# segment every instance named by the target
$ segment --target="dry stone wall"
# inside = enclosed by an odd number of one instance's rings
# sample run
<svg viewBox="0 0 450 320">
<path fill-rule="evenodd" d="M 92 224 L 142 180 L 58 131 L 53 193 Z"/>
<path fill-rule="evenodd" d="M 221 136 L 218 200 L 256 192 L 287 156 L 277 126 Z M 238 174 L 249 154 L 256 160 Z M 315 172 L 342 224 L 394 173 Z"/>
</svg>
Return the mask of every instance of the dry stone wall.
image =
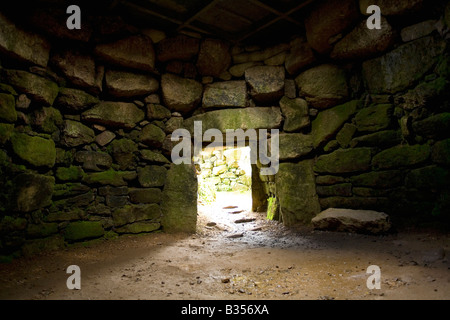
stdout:
<svg viewBox="0 0 450 320">
<path fill-rule="evenodd" d="M 74 242 L 154 231 L 195 231 L 197 184 L 194 166 L 170 164 L 171 134 L 177 127 L 192 130 L 194 121 L 202 120 L 204 129 L 280 129 L 280 166 L 277 176 L 260 176 L 271 212 L 286 224 L 307 223 L 319 212 L 330 207 L 383 210 L 394 218 L 442 221 L 450 211 L 449 173 L 450 159 L 449 53 L 448 49 L 449 5 L 443 0 L 430 5 L 424 1 L 373 2 L 382 8 L 382 29 L 371 31 L 365 28 L 367 1 L 330 1 L 316 1 L 305 19 L 305 32 L 288 43 L 259 47 L 228 43 L 223 40 L 191 35 L 168 35 L 131 26 L 118 17 L 98 17 L 88 20 L 79 33 L 70 32 L 50 13 L 35 12 L 29 19 L 18 19 L 8 12 L 0 12 L 0 200 L 0 250 L 2 255 L 25 254 L 61 247 Z"/>
</svg>

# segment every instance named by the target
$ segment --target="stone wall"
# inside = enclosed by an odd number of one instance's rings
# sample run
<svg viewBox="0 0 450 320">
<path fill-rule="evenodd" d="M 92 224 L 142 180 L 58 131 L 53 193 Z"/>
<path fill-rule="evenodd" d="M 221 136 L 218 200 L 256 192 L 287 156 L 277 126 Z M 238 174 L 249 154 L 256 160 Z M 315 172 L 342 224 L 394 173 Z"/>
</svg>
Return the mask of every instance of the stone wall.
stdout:
<svg viewBox="0 0 450 320">
<path fill-rule="evenodd" d="M 395 218 L 405 217 L 439 221 L 449 213 L 450 111 L 448 95 L 449 54 L 448 49 L 449 5 L 439 0 L 433 6 L 423 1 L 397 1 L 393 4 L 379 0 L 383 15 L 381 30 L 368 30 L 365 25 L 367 1 L 317 1 L 305 19 L 305 32 L 289 42 L 267 47 L 249 46 L 193 35 L 167 35 L 155 30 L 140 30 L 123 22 L 119 17 L 97 17 L 79 33 L 70 32 L 56 19 L 46 18 L 43 24 L 38 13 L 26 19 L 18 19 L 8 12 L 0 13 L 0 59 L 1 63 L 0 100 L 0 250 L 2 255 L 37 252 L 84 240 L 155 231 L 195 231 L 197 184 L 194 166 L 170 164 L 171 134 L 177 128 L 193 129 L 193 121 L 202 120 L 203 129 L 280 129 L 280 170 L 276 176 L 261 176 L 266 196 L 285 224 L 308 223 L 315 214 L 329 207 L 381 209 Z M 115 21 L 106 29 L 104 21 Z"/>
</svg>

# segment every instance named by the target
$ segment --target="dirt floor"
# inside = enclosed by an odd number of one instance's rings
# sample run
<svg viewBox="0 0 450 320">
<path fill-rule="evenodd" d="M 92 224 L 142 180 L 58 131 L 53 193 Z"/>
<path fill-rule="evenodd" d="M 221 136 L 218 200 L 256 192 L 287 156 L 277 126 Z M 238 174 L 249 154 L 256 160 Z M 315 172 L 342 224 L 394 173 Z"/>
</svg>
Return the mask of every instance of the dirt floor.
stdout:
<svg viewBox="0 0 450 320">
<path fill-rule="evenodd" d="M 349 299 L 353 300 L 392 299 L 450 299 L 450 235 L 430 233 L 401 233 L 385 236 L 373 236 L 317 231 L 307 228 L 288 229 L 276 222 L 266 220 L 263 213 L 251 212 L 235 198 L 227 196 L 213 206 L 199 206 L 198 231 L 195 235 L 173 235 L 157 233 L 140 236 L 123 236 L 113 240 L 107 240 L 28 258 L 17 259 L 7 264 L 0 264 L 0 299 L 149 299 L 154 300 L 171 299 L 218 299 L 222 300 L 245 299 L 274 300 L 296 299 Z M 65 272 L 69 265 L 78 265 L 81 270 L 81 290 L 69 290 L 65 284 L 69 275 Z M 366 272 L 370 265 L 378 265 L 381 270 L 381 289 L 368 289 L 366 283 L 369 276 Z"/>
</svg>

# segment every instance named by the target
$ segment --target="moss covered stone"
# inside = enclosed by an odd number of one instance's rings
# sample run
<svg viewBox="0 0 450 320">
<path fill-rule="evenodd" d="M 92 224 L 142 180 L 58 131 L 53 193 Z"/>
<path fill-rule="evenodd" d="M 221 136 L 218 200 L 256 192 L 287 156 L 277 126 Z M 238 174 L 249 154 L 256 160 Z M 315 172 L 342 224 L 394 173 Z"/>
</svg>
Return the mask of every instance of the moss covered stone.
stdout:
<svg viewBox="0 0 450 320">
<path fill-rule="evenodd" d="M 55 184 L 54 187 L 53 195 L 55 198 L 70 197 L 82 194 L 87 192 L 91 189 L 89 187 L 80 183 L 74 182 L 67 182 L 69 183 L 59 184 Z"/>
<path fill-rule="evenodd" d="M 122 139 L 116 139 L 109 145 L 108 149 L 112 154 L 115 160 L 119 166 L 120 170 L 135 169 L 136 163 L 137 158 L 136 153 L 138 150 L 138 145 L 133 141 L 129 139 L 124 138 Z"/>
<path fill-rule="evenodd" d="M 450 131 L 447 129 L 450 128 L 450 113 L 440 113 L 442 114 L 437 114 L 420 121 L 413 122 L 412 127 L 415 133 L 421 136 L 429 138 L 439 138 L 446 137 L 450 136 Z"/>
<path fill-rule="evenodd" d="M 41 239 L 27 240 L 23 245 L 21 249 L 23 256 L 28 257 L 44 252 L 52 251 L 64 248 L 65 247 L 64 238 L 60 235 L 51 235 L 53 236 L 46 237 Z"/>
<path fill-rule="evenodd" d="M 90 109 L 82 113 L 82 119 L 91 122 L 107 126 L 131 129 L 135 127 L 137 123 L 143 120 L 145 116 L 144 112 L 141 110 L 133 103 L 119 102 L 102 101 Z"/>
<path fill-rule="evenodd" d="M 33 125 L 37 127 L 41 131 L 45 133 L 52 133 L 58 130 L 63 124 L 63 118 L 59 110 L 52 107 L 43 107 L 43 108 L 34 112 Z"/>
<path fill-rule="evenodd" d="M 16 88 L 19 91 L 26 94 L 33 102 L 41 104 L 45 106 L 52 106 L 54 101 L 58 95 L 59 89 L 57 84 L 47 79 L 31 73 L 25 71 L 17 70 L 5 70 L 6 76 L 10 84 Z"/>
<path fill-rule="evenodd" d="M 390 125 L 392 121 L 393 105 L 387 104 L 382 104 L 380 105 L 374 105 L 363 109 L 357 113 L 354 120 L 357 127 L 358 131 L 363 132 L 373 132 L 382 130 L 387 129 Z"/>
<path fill-rule="evenodd" d="M 15 154 L 23 160 L 34 166 L 41 167 L 53 167 L 55 163 L 56 157 L 56 150 L 54 141 L 35 136 L 30 136 L 26 134 L 15 132 L 11 137 L 11 141 L 13 150 Z"/>
<path fill-rule="evenodd" d="M 99 184 L 103 185 L 122 186 L 126 186 L 128 181 L 134 180 L 137 177 L 136 172 L 132 171 L 116 171 L 112 169 L 107 170 L 107 171 L 91 173 L 87 174 L 83 177 L 83 181 L 88 184 Z"/>
<path fill-rule="evenodd" d="M 101 222 L 97 221 L 75 221 L 77 222 L 72 222 L 68 224 L 65 230 L 64 235 L 65 239 L 70 242 L 102 237 L 105 231 L 104 230 Z"/>
<path fill-rule="evenodd" d="M 276 191 L 279 201 L 281 218 L 284 224 L 289 226 L 298 223 L 309 223 L 312 217 L 319 213 L 320 208 L 316 191 L 315 178 L 313 170 L 313 161 L 309 160 L 305 160 L 297 164 L 291 163 L 281 163 L 276 178 L 277 191 Z"/>
<path fill-rule="evenodd" d="M 383 151 L 379 153 L 373 157 L 372 164 L 374 168 L 385 169 L 410 166 L 416 165 L 424 162 L 430 157 L 431 149 L 430 145 L 401 145 Z"/>
<path fill-rule="evenodd" d="M 309 110 L 308 106 L 306 101 L 300 98 L 290 99 L 288 97 L 284 96 L 280 101 L 281 110 L 285 118 L 283 129 L 286 132 L 295 132 L 300 130 L 310 125 Z"/>
<path fill-rule="evenodd" d="M 437 166 L 434 165 L 412 170 L 406 177 L 406 186 L 409 188 L 423 189 L 430 190 L 440 190 L 445 187 L 450 187 L 450 174 L 448 170 Z"/>
<path fill-rule="evenodd" d="M 84 175 L 84 171 L 78 166 L 71 166 L 69 167 L 59 167 L 56 169 L 55 176 L 58 180 L 63 181 L 77 181 L 81 180 Z"/>
<path fill-rule="evenodd" d="M 25 218 L 8 216 L 4 216 L 0 221 L 0 230 L 2 234 L 4 234 L 16 231 L 21 231 L 26 229 L 27 225 L 27 221 Z"/>
<path fill-rule="evenodd" d="M 88 144 L 94 141 L 95 137 L 94 131 L 90 128 L 77 121 L 69 120 L 64 121 L 64 126 L 62 139 L 66 146 L 75 147 L 84 144 Z"/>
<path fill-rule="evenodd" d="M 140 153 L 141 155 L 141 159 L 151 162 L 160 163 L 170 163 L 170 161 L 162 154 L 151 150 L 145 149 L 143 151 L 142 149 Z"/>
<path fill-rule="evenodd" d="M 320 197 L 339 196 L 347 197 L 352 196 L 352 184 L 348 183 L 343 183 L 345 184 L 338 184 L 326 186 L 317 186 L 316 189 L 317 193 Z"/>
<path fill-rule="evenodd" d="M 202 84 L 192 79 L 187 79 L 171 74 L 164 74 L 161 78 L 161 82 L 162 96 L 165 104 L 170 110 L 185 113 L 192 111 L 199 103 L 201 101 L 203 90 Z"/>
<path fill-rule="evenodd" d="M 227 129 L 233 130 L 240 129 L 274 129 L 280 127 L 283 119 L 281 113 L 280 108 L 274 107 L 255 107 L 251 108 L 245 108 L 229 109 L 215 110 L 194 116 L 185 120 L 184 127 L 189 130 L 193 135 L 194 121 L 202 121 L 202 133 L 211 128 L 215 128 L 225 133 Z"/>
<path fill-rule="evenodd" d="M 151 220 L 154 222 L 159 222 L 161 218 L 161 210 L 158 204 L 153 203 L 149 204 L 128 205 L 118 208 L 113 211 L 112 215 L 114 226 L 118 227 L 127 224 L 139 221 L 147 220 Z"/>
<path fill-rule="evenodd" d="M 166 180 L 167 169 L 161 166 L 154 165 L 150 165 L 143 168 L 138 168 L 137 170 L 138 178 L 139 182 L 142 187 L 159 187 L 163 186 Z"/>
<path fill-rule="evenodd" d="M 131 203 L 141 203 L 145 204 L 150 203 L 159 203 L 161 200 L 161 189 L 157 188 L 131 188 L 128 193 L 130 198 Z"/>
<path fill-rule="evenodd" d="M 284 160 L 294 159 L 299 158 L 308 154 L 313 150 L 313 138 L 311 135 L 307 135 L 299 133 L 284 133 L 279 135 L 279 160 L 283 161 Z"/>
<path fill-rule="evenodd" d="M 344 148 L 348 147 L 357 129 L 357 127 L 352 124 L 346 123 L 342 129 L 340 130 L 336 136 L 336 139 L 340 146 Z"/>
<path fill-rule="evenodd" d="M 332 153 L 327 155 L 323 155 L 318 158 L 314 168 L 315 171 L 321 173 L 346 173 L 364 171 L 368 170 L 370 168 L 371 158 L 371 148 L 356 148 L 354 149 L 340 149 Z"/>
<path fill-rule="evenodd" d="M 320 112 L 317 117 L 312 123 L 312 127 L 311 134 L 314 140 L 314 147 L 316 148 L 324 144 L 338 132 L 342 127 L 347 120 L 354 114 L 355 114 L 361 103 L 359 100 L 354 100 L 349 102 L 324 111 Z"/>
<path fill-rule="evenodd" d="M 186 232 L 191 233 L 196 231 L 197 217 L 197 200 L 198 184 L 194 166 L 182 164 L 178 165 L 172 164 L 167 173 L 167 177 L 162 196 L 161 207 L 163 215 L 161 222 L 162 227 L 165 232 Z"/>
<path fill-rule="evenodd" d="M 270 197 L 267 201 L 267 216 L 266 216 L 268 220 L 279 220 L 279 203 L 277 198 L 275 197 Z"/>
<path fill-rule="evenodd" d="M 120 234 L 131 234 L 146 233 L 155 231 L 159 229 L 160 229 L 161 225 L 159 222 L 154 222 L 144 221 L 142 222 L 137 222 L 130 224 L 117 228 L 115 228 L 115 231 Z"/>
<path fill-rule="evenodd" d="M 434 163 L 445 165 L 450 165 L 450 139 L 445 139 L 447 140 L 440 141 L 435 144 L 432 149 L 432 159 Z"/>
<path fill-rule="evenodd" d="M 13 195 L 12 204 L 15 210 L 26 212 L 30 212 L 50 205 L 53 193 L 55 180 L 54 177 L 30 173 L 23 173 L 16 176 L 13 180 Z"/>
<path fill-rule="evenodd" d="M 12 124 L 0 123 L 0 145 L 2 145 L 6 143 L 10 138 L 14 130 L 14 125 Z"/>
<path fill-rule="evenodd" d="M 98 103 L 99 99 L 89 94 L 84 91 L 78 89 L 66 88 L 61 88 L 59 94 L 54 103 L 57 107 L 61 109 L 65 109 L 71 111 L 82 111 Z"/>
<path fill-rule="evenodd" d="M 166 136 L 165 132 L 159 127 L 153 124 L 149 124 L 142 129 L 140 137 L 140 141 L 150 146 L 155 147 L 161 147 L 164 140 Z"/>
<path fill-rule="evenodd" d="M 247 103 L 247 87 L 245 81 L 227 81 L 223 82 L 219 82 L 211 84 L 206 86 L 203 96 L 202 105 L 204 108 L 225 107 L 246 107 Z"/>
<path fill-rule="evenodd" d="M 162 120 L 167 119 L 171 117 L 171 113 L 170 110 L 161 105 L 155 104 L 150 104 L 148 105 L 147 106 L 147 118 L 150 120 Z"/>
<path fill-rule="evenodd" d="M 56 223 L 42 223 L 40 224 L 29 224 L 26 230 L 27 236 L 27 237 L 32 238 L 42 238 L 47 237 L 58 232 L 58 224 Z"/>
<path fill-rule="evenodd" d="M 370 187 L 379 188 L 384 188 L 382 189 L 390 188 L 401 185 L 403 182 L 403 173 L 399 170 L 392 170 L 388 171 L 375 171 L 351 177 L 350 180 L 354 186 Z"/>
<path fill-rule="evenodd" d="M 7 122 L 14 123 L 17 119 L 17 115 L 15 107 L 15 100 L 14 96 L 10 94 L 0 93 L 0 120 Z"/>
<path fill-rule="evenodd" d="M 402 135 L 400 130 L 386 130 L 382 131 L 369 134 L 355 138 L 350 142 L 350 146 L 354 147 L 358 146 L 359 147 L 365 146 L 372 147 L 389 147 L 400 144 L 402 140 Z"/>
</svg>

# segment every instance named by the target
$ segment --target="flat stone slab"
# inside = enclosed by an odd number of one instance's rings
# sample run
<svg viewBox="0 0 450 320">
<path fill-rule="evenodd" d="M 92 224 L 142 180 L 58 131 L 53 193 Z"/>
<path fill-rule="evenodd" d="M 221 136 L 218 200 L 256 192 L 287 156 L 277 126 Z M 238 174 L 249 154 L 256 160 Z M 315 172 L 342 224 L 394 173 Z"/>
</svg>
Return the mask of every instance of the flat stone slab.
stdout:
<svg viewBox="0 0 450 320">
<path fill-rule="evenodd" d="M 334 231 L 349 232 L 371 234 L 379 234 L 388 232 L 391 227 L 389 217 L 386 213 L 368 210 L 360 210 L 346 209 L 330 208 L 320 213 L 311 220 L 314 229 Z"/>
</svg>

